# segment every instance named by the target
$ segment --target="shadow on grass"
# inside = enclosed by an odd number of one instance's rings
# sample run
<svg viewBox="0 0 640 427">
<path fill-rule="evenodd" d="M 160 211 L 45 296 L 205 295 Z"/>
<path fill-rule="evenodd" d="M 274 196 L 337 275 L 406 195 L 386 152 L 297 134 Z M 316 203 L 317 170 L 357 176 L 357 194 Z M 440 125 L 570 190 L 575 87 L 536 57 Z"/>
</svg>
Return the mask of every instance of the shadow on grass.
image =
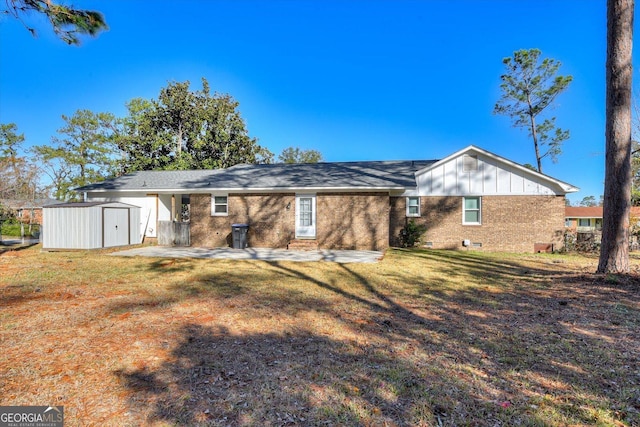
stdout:
<svg viewBox="0 0 640 427">
<path fill-rule="evenodd" d="M 154 401 L 153 411 L 148 417 L 149 422 L 167 422 L 174 425 L 364 425 L 375 420 L 393 425 L 410 426 L 417 417 L 433 420 L 446 416 L 447 406 L 455 404 L 446 398 L 433 401 L 429 398 L 440 385 L 432 382 L 413 366 L 373 348 L 345 343 L 304 331 L 282 335 L 262 334 L 234 336 L 224 329 L 212 329 L 190 324 L 183 327 L 181 340 L 172 352 L 172 361 L 155 370 L 116 371 L 116 376 L 135 394 L 131 405 L 144 410 L 144 402 Z M 451 379 L 447 387 L 466 387 L 460 380 Z M 483 413 L 482 405 L 478 405 L 477 410 Z"/>
<path fill-rule="evenodd" d="M 562 269 L 561 264 L 548 268 L 525 266 L 513 260 L 497 259 L 496 255 L 489 257 L 485 254 L 472 252 L 453 251 L 413 250 L 397 249 L 395 251 L 404 257 L 424 262 L 434 261 L 438 263 L 438 269 L 449 277 L 454 278 L 472 275 L 487 281 L 499 283 L 503 281 L 533 277 L 543 278 L 557 276 L 576 276 Z"/>
<path fill-rule="evenodd" d="M 158 259 L 150 263 L 146 268 L 150 271 L 156 272 L 157 273 L 168 274 L 180 272 L 187 272 L 193 269 L 194 264 L 192 259 L 185 258 L 161 258 L 163 259 Z"/>
<path fill-rule="evenodd" d="M 386 268 L 376 277 L 363 273 L 367 267 L 341 264 L 320 273 L 292 263 L 260 263 L 249 280 L 243 273 L 196 276 L 200 286 L 174 284 L 181 298 L 200 296 L 246 298 L 252 302 L 273 302 L 268 308 L 275 315 L 282 312 L 292 316 L 318 312 L 335 320 L 335 333 L 322 333 L 301 323 L 281 333 L 257 333 L 233 334 L 223 327 L 207 327 L 192 323 L 184 324 L 169 358 L 157 369 L 118 370 L 114 373 L 132 393 L 130 407 L 148 414 L 148 421 L 184 425 L 519 425 L 640 423 L 640 402 L 637 398 L 638 382 L 640 366 L 637 349 L 640 314 L 634 294 L 639 288 L 636 280 L 619 287 L 590 276 L 571 275 L 559 268 L 534 268 L 512 261 L 439 251 L 402 252 L 400 260 L 419 259 L 420 268 L 441 270 L 437 280 L 402 268 Z M 279 277 L 295 278 L 314 294 L 313 298 L 300 288 L 297 293 L 275 292 L 254 283 Z M 389 278 L 408 284 L 401 290 L 387 285 Z M 534 276 L 544 282 L 544 286 L 524 286 Z M 475 283 L 464 283 L 465 277 L 482 277 Z M 444 277 L 448 288 L 439 288 Z"/>
<path fill-rule="evenodd" d="M 37 291 L 33 285 L 28 284 L 24 285 L 12 285 L 4 287 L 0 296 L 0 307 L 5 308 L 9 308 L 17 305 L 26 304 L 32 301 L 45 298 L 45 295 Z"/>
</svg>

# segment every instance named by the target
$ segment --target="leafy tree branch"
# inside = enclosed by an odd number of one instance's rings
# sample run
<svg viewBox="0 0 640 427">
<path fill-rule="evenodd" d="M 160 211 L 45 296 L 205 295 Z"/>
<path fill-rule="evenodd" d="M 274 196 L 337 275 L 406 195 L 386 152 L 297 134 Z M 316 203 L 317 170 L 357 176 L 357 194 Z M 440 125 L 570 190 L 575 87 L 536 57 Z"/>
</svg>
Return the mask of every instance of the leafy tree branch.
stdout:
<svg viewBox="0 0 640 427">
<path fill-rule="evenodd" d="M 319 151 L 311 149 L 303 150 L 298 147 L 289 147 L 284 149 L 278 157 L 279 163 L 286 163 L 290 164 L 297 163 L 317 163 L 323 161 L 323 156 Z"/>
<path fill-rule="evenodd" d="M 6 7 L 2 12 L 10 15 L 19 20 L 33 36 L 37 36 L 36 29 L 26 23 L 24 18 L 31 13 L 40 13 L 46 16 L 57 36 L 65 42 L 71 45 L 80 45 L 80 35 L 88 35 L 94 37 L 100 32 L 109 29 L 103 16 L 100 12 L 80 9 L 69 6 L 62 5 L 51 0 L 5 0 Z"/>
</svg>

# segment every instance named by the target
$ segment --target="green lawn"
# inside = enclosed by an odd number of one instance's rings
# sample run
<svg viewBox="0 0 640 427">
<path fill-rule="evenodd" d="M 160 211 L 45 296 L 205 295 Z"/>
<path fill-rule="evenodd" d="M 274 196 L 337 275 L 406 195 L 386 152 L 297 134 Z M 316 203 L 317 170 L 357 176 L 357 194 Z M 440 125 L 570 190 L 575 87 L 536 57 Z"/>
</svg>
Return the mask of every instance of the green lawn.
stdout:
<svg viewBox="0 0 640 427">
<path fill-rule="evenodd" d="M 207 425 L 278 426 L 282 425 L 497 426 L 640 425 L 640 277 L 594 276 L 597 259 L 579 256 L 494 254 L 423 250 L 390 250 L 378 264 L 352 264 L 237 261 L 134 259 L 108 256 L 108 251 L 41 253 L 39 247 L 0 254 L 0 405 L 65 405 L 66 425 Z"/>
</svg>

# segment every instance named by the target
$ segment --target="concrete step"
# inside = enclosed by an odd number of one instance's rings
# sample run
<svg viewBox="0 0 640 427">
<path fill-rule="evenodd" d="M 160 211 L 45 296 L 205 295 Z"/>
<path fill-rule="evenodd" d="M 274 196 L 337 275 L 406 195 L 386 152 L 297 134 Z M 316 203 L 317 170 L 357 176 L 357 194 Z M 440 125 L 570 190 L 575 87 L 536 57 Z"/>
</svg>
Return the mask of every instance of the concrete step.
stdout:
<svg viewBox="0 0 640 427">
<path fill-rule="evenodd" d="M 287 249 L 294 250 L 318 250 L 318 245 L 316 239 L 295 239 L 291 241 L 287 244 Z"/>
</svg>

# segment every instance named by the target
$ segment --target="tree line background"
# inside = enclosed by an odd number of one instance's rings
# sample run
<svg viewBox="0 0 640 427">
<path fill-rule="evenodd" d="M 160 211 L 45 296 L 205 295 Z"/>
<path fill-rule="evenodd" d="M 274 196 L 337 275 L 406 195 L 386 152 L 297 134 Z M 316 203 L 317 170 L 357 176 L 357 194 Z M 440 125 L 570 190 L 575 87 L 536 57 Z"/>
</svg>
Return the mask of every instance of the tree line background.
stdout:
<svg viewBox="0 0 640 427">
<path fill-rule="evenodd" d="M 109 112 L 95 112 L 81 108 L 70 116 L 62 115 L 64 124 L 51 139 L 51 143 L 26 147 L 27 141 L 15 123 L 0 124 L 0 199 L 27 200 L 50 197 L 60 200 L 77 200 L 73 188 L 128 173 L 145 170 L 174 170 L 226 168 L 240 163 L 311 163 L 324 160 L 322 154 L 318 150 L 287 147 L 276 157 L 267 147 L 260 145 L 258 139 L 250 136 L 238 107 L 239 103 L 229 94 L 212 93 L 207 79 L 202 77 L 202 89 L 192 91 L 190 82 L 169 82 L 159 93 L 156 99 L 133 98 L 126 103 L 127 115 L 120 118 Z M 632 205 L 640 207 L 640 142 L 634 141 L 632 153 Z M 603 206 L 603 196 L 587 195 L 573 206 Z M 640 139 L 640 121 L 636 120 L 633 127 L 635 139 Z M 561 149 L 556 145 L 552 148 L 558 155 Z"/>
<path fill-rule="evenodd" d="M 275 161 L 274 155 L 267 147 L 260 145 L 257 138 L 250 136 L 239 110 L 239 103 L 229 94 L 212 93 L 207 80 L 203 77 L 201 90 L 192 90 L 189 82 L 171 82 L 161 90 L 156 99 L 135 98 L 126 103 L 127 115 L 120 118 L 109 112 L 94 112 L 82 108 L 70 116 L 62 115 L 64 124 L 51 139 L 51 144 L 36 145 L 26 148 L 24 135 L 14 123 L 0 124 L 0 199 L 32 200 L 52 196 L 59 200 L 75 200 L 79 196 L 72 191 L 76 187 L 133 172 L 148 170 L 178 170 L 227 168 L 238 164 L 283 163 L 309 163 L 322 161 L 322 154 L 316 150 L 304 150 L 294 146 L 284 149 Z"/>
</svg>

